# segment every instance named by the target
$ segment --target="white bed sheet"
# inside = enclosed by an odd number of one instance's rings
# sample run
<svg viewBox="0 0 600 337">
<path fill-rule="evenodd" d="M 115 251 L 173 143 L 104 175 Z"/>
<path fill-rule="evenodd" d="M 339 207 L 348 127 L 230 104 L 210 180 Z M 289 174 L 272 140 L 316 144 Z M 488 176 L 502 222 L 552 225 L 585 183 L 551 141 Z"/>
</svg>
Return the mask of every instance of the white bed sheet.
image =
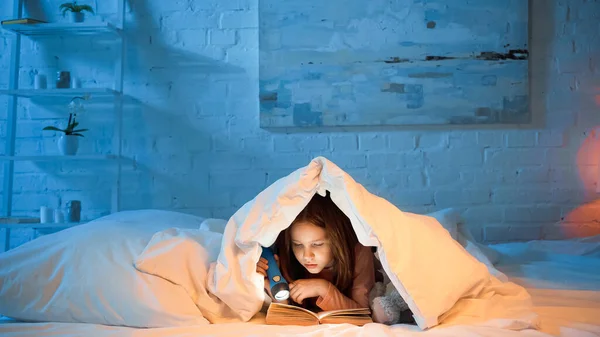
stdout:
<svg viewBox="0 0 600 337">
<path fill-rule="evenodd" d="M 441 325 L 424 332 L 419 330 L 416 326 L 406 325 L 386 326 L 379 324 L 369 324 L 363 327 L 357 327 L 350 325 L 327 325 L 306 327 L 290 326 L 274 326 L 264 325 L 264 315 L 260 314 L 247 323 L 237 323 L 154 329 L 141 329 L 84 324 L 62 323 L 24 323 L 7 320 L 0 321 L 0 336 L 7 337 L 83 336 L 90 337 L 170 337 L 203 336 L 233 337 L 246 336 L 379 336 L 432 336 L 436 337 L 457 336 L 556 336 L 575 337 L 600 336 L 600 236 L 597 241 L 577 240 L 552 243 L 527 243 L 494 246 L 502 254 L 497 268 L 509 275 L 511 280 L 526 287 L 532 296 L 535 310 L 540 316 L 540 330 L 510 331 L 477 326 L 447 326 Z"/>
</svg>

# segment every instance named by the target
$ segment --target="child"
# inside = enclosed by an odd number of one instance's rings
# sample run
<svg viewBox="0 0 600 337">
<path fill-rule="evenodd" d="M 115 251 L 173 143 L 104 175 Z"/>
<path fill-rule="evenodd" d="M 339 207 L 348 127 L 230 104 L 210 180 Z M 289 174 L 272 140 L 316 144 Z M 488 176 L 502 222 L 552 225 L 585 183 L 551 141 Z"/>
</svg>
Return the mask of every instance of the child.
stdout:
<svg viewBox="0 0 600 337">
<path fill-rule="evenodd" d="M 374 256 L 370 248 L 360 245 L 348 217 L 335 205 L 328 194 L 324 197 L 316 194 L 287 229 L 281 232 L 275 243 L 275 249 L 278 254 L 278 261 L 283 275 L 290 284 L 290 300 L 306 308 L 325 311 L 332 310 L 369 307 L 369 293 L 375 282 Z M 257 272 L 266 276 L 267 261 L 261 258 L 257 264 Z M 264 282 L 268 293 L 268 282 Z"/>
</svg>

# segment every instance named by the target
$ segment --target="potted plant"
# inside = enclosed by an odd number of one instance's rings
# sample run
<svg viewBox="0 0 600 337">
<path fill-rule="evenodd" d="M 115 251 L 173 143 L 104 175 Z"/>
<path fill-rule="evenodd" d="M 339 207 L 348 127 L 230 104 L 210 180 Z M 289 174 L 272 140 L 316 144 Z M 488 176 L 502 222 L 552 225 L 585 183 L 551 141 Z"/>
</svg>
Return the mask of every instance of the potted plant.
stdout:
<svg viewBox="0 0 600 337">
<path fill-rule="evenodd" d="M 71 22 L 84 22 L 84 12 L 86 11 L 94 14 L 93 8 L 89 5 L 78 5 L 76 0 L 71 2 L 64 3 L 59 6 L 59 8 L 62 12 L 63 17 L 68 12 L 72 13 L 71 14 Z"/>
<path fill-rule="evenodd" d="M 87 95 L 82 97 L 78 96 L 72 99 L 69 105 L 69 119 L 66 128 L 62 129 L 52 126 L 47 126 L 43 128 L 43 130 L 50 131 L 56 131 L 64 133 L 59 139 L 58 146 L 60 153 L 64 155 L 74 155 L 77 153 L 79 142 L 78 137 L 84 137 L 83 132 L 88 131 L 88 129 L 77 129 L 80 123 L 76 121 L 77 113 L 83 111 L 83 106 L 80 102 L 80 100 L 86 100 L 90 98 Z"/>
</svg>

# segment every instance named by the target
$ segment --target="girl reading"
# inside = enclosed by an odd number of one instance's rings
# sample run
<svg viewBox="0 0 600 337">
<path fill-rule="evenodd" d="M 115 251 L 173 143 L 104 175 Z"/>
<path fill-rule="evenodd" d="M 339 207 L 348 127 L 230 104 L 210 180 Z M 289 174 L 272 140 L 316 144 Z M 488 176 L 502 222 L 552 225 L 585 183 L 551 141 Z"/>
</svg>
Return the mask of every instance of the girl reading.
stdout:
<svg viewBox="0 0 600 337">
<path fill-rule="evenodd" d="M 370 248 L 360 244 L 348 217 L 334 204 L 328 193 L 326 198 L 316 194 L 287 229 L 280 233 L 275 243 L 276 257 L 282 273 L 290 285 L 290 299 L 300 306 L 317 311 L 323 311 L 369 307 L 369 293 L 375 282 L 374 256 Z M 267 261 L 262 257 L 257 264 L 257 271 L 266 277 Z M 268 282 L 264 282 L 266 290 L 270 295 Z"/>
</svg>

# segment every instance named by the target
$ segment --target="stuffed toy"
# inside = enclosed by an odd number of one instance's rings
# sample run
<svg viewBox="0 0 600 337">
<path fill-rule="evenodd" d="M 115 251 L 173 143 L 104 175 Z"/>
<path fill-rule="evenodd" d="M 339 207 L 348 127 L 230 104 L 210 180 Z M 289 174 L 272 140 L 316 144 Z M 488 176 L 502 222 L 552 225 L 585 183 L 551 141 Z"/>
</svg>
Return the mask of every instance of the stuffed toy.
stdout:
<svg viewBox="0 0 600 337">
<path fill-rule="evenodd" d="M 382 268 L 377 270 L 383 280 L 376 282 L 369 295 L 371 305 L 372 317 L 374 322 L 390 325 L 397 324 L 416 324 L 413 318 L 413 314 L 404 300 L 391 282 L 385 272 Z M 379 262 L 377 258 L 375 262 Z"/>
</svg>

